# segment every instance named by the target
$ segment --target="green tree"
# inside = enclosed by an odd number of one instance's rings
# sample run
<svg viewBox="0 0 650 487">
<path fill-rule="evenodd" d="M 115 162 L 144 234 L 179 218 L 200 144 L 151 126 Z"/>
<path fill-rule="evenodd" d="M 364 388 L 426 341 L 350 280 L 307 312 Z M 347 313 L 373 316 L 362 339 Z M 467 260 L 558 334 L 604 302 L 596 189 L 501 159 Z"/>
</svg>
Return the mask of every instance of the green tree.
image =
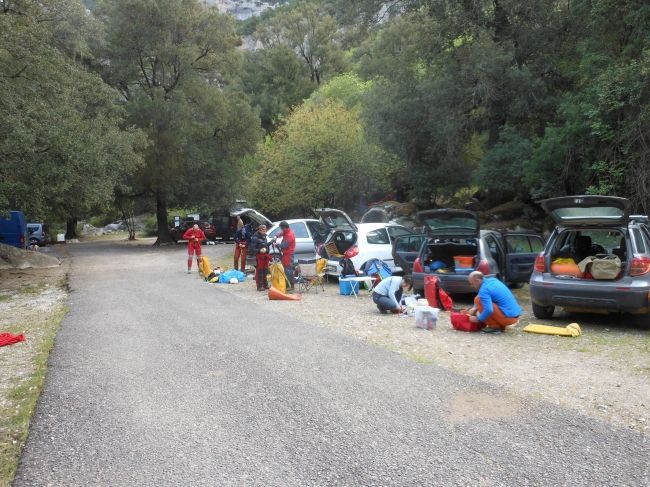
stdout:
<svg viewBox="0 0 650 487">
<path fill-rule="evenodd" d="M 241 66 L 241 55 L 237 50 L 240 40 L 235 34 L 232 19 L 196 0 L 117 0 L 98 2 L 96 13 L 106 26 L 106 42 L 102 51 L 104 77 L 123 94 L 130 122 L 145 131 L 151 143 L 145 154 L 145 165 L 135 176 L 133 184 L 138 190 L 155 198 L 157 211 L 158 243 L 170 241 L 166 209 L 172 204 L 185 205 L 220 204 L 234 196 L 241 173 L 238 162 L 245 154 L 253 151 L 260 134 L 259 119 L 242 90 L 238 78 Z"/>
<path fill-rule="evenodd" d="M 347 108 L 335 100 L 324 100 L 319 103 L 306 104 L 294 110 L 281 127 L 259 147 L 257 157 L 258 164 L 250 178 L 251 196 L 256 205 L 266 211 L 277 214 L 290 211 L 303 212 L 315 207 L 330 206 L 345 209 L 352 209 L 360 191 L 370 192 L 380 189 L 387 190 L 394 172 L 401 170 L 399 161 L 385 153 L 378 146 L 367 143 L 364 127 L 357 110 Z"/>
<path fill-rule="evenodd" d="M 253 105 L 259 107 L 262 126 L 268 134 L 277 127 L 281 119 L 288 114 L 292 107 L 298 105 L 316 89 L 317 85 L 310 81 L 309 69 L 296 55 L 290 47 L 283 45 L 278 45 L 245 53 L 244 70 L 242 78 L 245 91 L 250 94 Z"/>
<path fill-rule="evenodd" d="M 346 63 L 338 41 L 338 27 L 334 18 L 316 2 L 302 0 L 293 5 L 282 7 L 266 22 L 258 24 L 254 38 L 266 49 L 281 46 L 285 46 L 293 50 L 308 69 L 310 80 L 318 86 L 328 76 L 344 71 Z"/>
<path fill-rule="evenodd" d="M 37 2 L 4 1 L 0 6 L 0 124 L 3 128 L 0 144 L 0 208 L 21 208 L 32 218 L 54 218 L 68 220 L 68 237 L 74 237 L 77 218 L 112 200 L 114 186 L 122 175 L 133 171 L 142 161 L 136 151 L 144 145 L 144 138 L 137 130 L 123 129 L 124 109 L 117 103 L 119 94 L 106 85 L 99 76 L 88 71 L 83 64 L 91 59 L 86 39 L 96 33 L 96 28 L 78 0 Z"/>
</svg>

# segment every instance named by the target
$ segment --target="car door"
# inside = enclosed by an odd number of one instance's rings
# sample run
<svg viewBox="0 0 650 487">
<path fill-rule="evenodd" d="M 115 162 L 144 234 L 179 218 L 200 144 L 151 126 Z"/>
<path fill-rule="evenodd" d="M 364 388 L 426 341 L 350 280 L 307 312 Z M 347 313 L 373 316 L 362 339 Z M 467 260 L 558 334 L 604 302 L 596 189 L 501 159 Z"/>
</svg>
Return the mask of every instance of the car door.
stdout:
<svg viewBox="0 0 650 487">
<path fill-rule="evenodd" d="M 408 274 L 412 272 L 414 262 L 420 255 L 422 247 L 427 239 L 427 235 L 423 234 L 410 234 L 412 235 L 407 235 L 396 237 L 393 243 L 393 249 L 392 254 L 396 265 L 402 268 L 403 271 Z"/>
<path fill-rule="evenodd" d="M 533 270 L 535 259 L 543 249 L 544 245 L 543 239 L 540 235 L 534 234 L 509 233 L 503 235 L 506 250 L 505 261 L 505 280 L 512 283 L 525 282 L 529 280 Z"/>
</svg>

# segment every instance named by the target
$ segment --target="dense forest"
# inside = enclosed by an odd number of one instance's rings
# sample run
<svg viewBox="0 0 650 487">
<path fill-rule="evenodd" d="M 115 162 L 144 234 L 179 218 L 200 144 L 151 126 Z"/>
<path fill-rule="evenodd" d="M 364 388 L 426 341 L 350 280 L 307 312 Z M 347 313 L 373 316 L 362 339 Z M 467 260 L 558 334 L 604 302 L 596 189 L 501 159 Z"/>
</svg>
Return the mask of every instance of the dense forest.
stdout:
<svg viewBox="0 0 650 487">
<path fill-rule="evenodd" d="M 635 210 L 650 213 L 650 3 L 640 0 L 292 0 L 242 22 L 199 0 L 97 0 L 85 5 L 79 0 L 0 0 L 0 209 L 23 209 L 31 218 L 74 221 L 111 207 L 128 208 L 144 200 L 156 209 L 161 240 L 166 237 L 168 209 L 182 207 L 206 211 L 242 197 L 270 214 L 288 216 L 322 204 L 352 210 L 362 196 L 370 202 L 388 197 L 414 201 L 420 208 L 444 204 L 459 194 L 476 195 L 493 205 L 516 199 L 528 203 L 544 197 L 580 193 L 613 194 L 631 198 Z"/>
</svg>

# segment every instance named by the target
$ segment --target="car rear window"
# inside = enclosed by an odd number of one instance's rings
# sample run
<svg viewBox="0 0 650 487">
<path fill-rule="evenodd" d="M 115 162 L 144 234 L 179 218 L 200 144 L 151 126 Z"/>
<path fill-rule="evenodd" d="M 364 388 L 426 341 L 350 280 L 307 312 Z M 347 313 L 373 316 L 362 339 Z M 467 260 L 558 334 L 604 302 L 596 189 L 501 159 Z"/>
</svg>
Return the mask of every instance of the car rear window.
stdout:
<svg viewBox="0 0 650 487">
<path fill-rule="evenodd" d="M 603 206 L 598 206 L 596 207 L 576 207 L 558 208 L 552 212 L 555 216 L 563 220 L 569 221 L 574 219 L 593 218 L 593 217 L 619 219 L 624 215 L 624 211 L 620 208 Z"/>
</svg>

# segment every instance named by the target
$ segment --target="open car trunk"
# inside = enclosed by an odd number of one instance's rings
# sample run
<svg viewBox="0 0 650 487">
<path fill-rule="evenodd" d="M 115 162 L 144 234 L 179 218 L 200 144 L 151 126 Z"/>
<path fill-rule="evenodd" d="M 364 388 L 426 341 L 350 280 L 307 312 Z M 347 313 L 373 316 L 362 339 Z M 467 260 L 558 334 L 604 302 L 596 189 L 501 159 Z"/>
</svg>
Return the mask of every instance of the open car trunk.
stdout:
<svg viewBox="0 0 650 487">
<path fill-rule="evenodd" d="M 356 244 L 357 240 L 357 232 L 350 230 L 337 230 L 332 232 L 323 247 L 323 252 L 322 256 L 328 258 L 342 258 L 346 250 Z"/>
<path fill-rule="evenodd" d="M 624 276 L 628 258 L 627 243 L 626 237 L 620 230 L 595 228 L 583 230 L 566 230 L 560 234 L 555 245 L 550 254 L 550 270 L 552 275 L 559 278 L 586 280 L 618 280 Z M 590 259 L 615 261 L 620 263 L 617 276 L 601 277 L 591 267 L 600 265 L 595 263 L 580 266 L 580 263 Z"/>
<path fill-rule="evenodd" d="M 475 269 L 479 261 L 479 247 L 476 239 L 438 239 L 433 242 L 427 244 L 427 248 L 425 252 L 423 265 L 425 272 L 431 272 L 441 274 L 468 274 Z"/>
</svg>

